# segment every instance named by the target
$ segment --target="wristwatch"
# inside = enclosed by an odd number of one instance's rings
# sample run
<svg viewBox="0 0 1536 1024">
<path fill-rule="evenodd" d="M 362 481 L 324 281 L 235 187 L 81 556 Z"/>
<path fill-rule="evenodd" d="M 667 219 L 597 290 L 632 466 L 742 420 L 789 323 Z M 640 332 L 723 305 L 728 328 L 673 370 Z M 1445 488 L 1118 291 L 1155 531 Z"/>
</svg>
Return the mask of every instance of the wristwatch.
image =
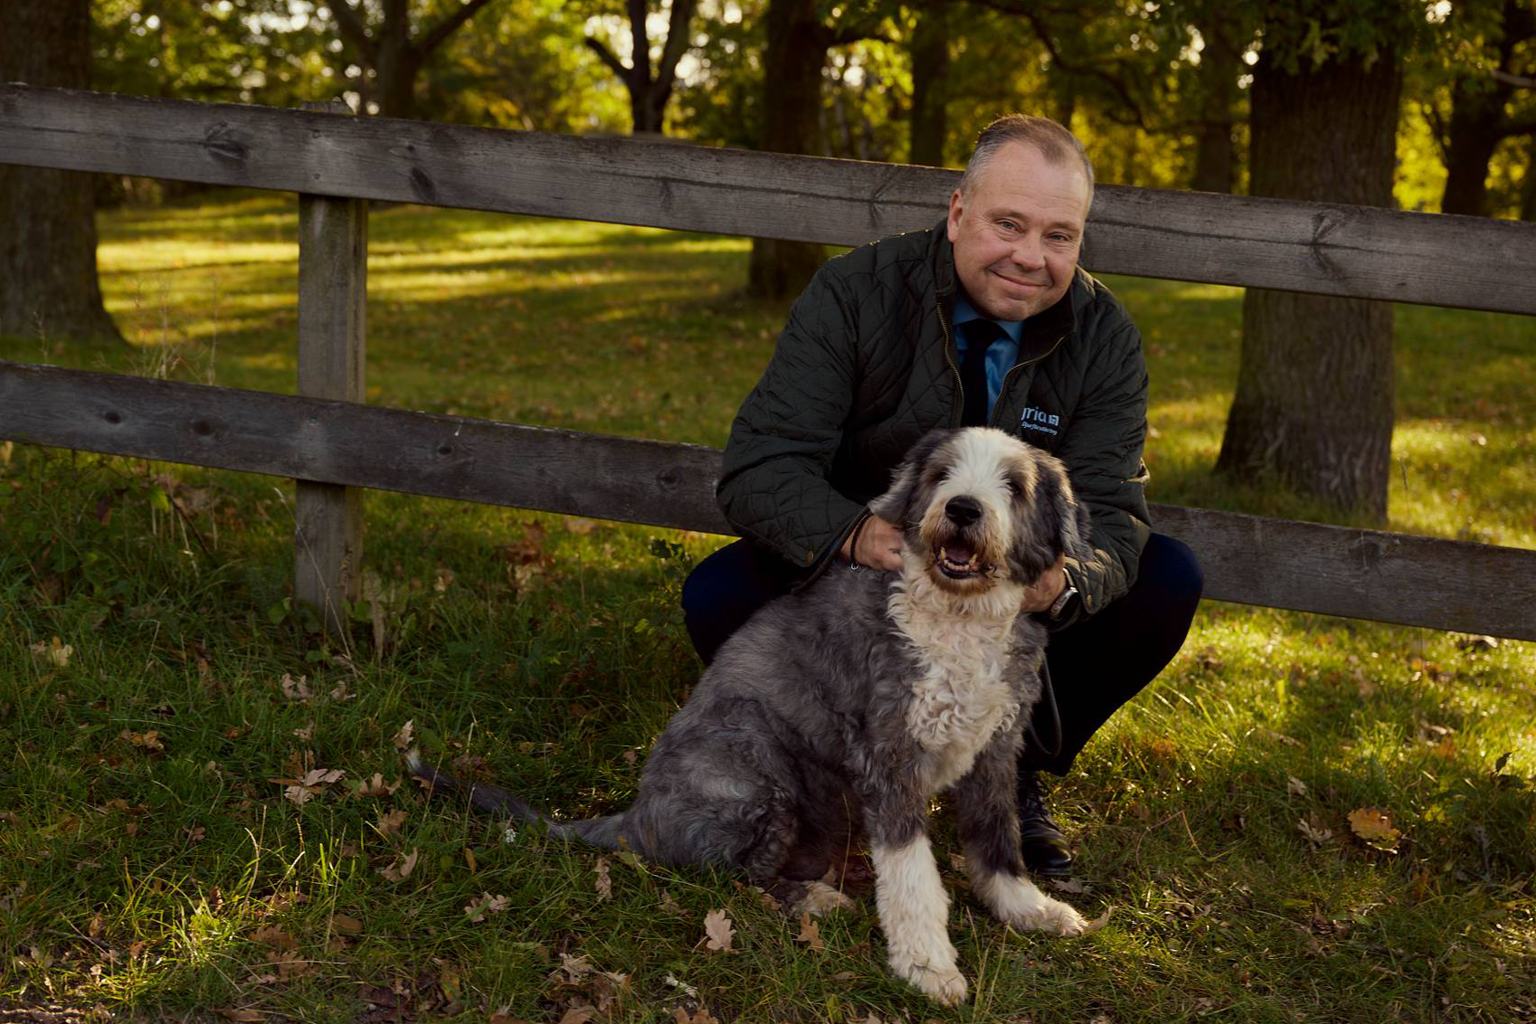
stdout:
<svg viewBox="0 0 1536 1024">
<path fill-rule="evenodd" d="M 1078 597 L 1078 591 L 1067 576 L 1065 588 L 1048 610 L 1048 616 L 1051 620 L 1055 621 L 1060 619 L 1073 598 Z"/>
</svg>

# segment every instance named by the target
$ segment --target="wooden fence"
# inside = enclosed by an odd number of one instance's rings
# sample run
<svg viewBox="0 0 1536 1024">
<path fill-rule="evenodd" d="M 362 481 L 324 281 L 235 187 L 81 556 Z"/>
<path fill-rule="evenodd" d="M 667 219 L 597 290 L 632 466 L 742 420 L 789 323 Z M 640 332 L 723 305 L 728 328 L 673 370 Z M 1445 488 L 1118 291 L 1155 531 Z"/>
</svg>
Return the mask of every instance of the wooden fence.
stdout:
<svg viewBox="0 0 1536 1024">
<path fill-rule="evenodd" d="M 712 498 L 720 453 L 711 449 L 364 406 L 367 199 L 374 199 L 849 245 L 937 222 L 959 173 L 931 168 L 789 156 L 617 139 L 591 139 L 289 110 L 160 100 L 0 84 L 0 162 L 290 191 L 300 193 L 299 392 L 296 397 L 0 361 L 0 438 L 298 479 L 297 595 L 335 613 L 336 598 L 355 589 L 363 549 L 356 488 L 376 488 L 719 533 L 730 533 Z M 1335 205 L 1100 186 L 1086 234 L 1084 262 L 1090 270 L 1536 315 L 1536 225 Z M 1215 599 L 1536 640 L 1536 552 L 1174 506 L 1152 506 L 1157 528 L 1193 545 L 1207 570 L 1207 595 Z"/>
</svg>

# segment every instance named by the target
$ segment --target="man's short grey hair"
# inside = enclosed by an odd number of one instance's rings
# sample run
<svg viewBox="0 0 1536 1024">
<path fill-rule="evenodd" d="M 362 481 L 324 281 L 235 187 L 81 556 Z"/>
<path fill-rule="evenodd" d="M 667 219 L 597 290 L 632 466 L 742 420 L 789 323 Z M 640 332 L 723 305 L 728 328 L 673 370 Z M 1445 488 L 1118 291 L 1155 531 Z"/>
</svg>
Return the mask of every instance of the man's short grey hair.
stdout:
<svg viewBox="0 0 1536 1024">
<path fill-rule="evenodd" d="M 1080 141 L 1065 127 L 1049 118 L 1011 113 L 999 118 L 987 125 L 980 133 L 960 184 L 961 195 L 969 196 L 980 174 L 999 149 L 1011 142 L 1018 142 L 1033 146 L 1049 163 L 1060 166 L 1075 157 L 1080 163 L 1088 185 L 1090 205 L 1092 200 L 1095 180 L 1092 165 Z"/>
</svg>

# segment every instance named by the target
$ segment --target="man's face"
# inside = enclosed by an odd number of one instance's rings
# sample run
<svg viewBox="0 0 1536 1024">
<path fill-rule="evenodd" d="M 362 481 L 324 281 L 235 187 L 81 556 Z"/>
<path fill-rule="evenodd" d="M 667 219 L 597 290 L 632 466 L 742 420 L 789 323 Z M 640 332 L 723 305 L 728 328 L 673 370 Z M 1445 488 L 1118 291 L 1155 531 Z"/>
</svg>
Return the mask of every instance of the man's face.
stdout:
<svg viewBox="0 0 1536 1024">
<path fill-rule="evenodd" d="M 960 281 L 972 305 L 985 316 L 1004 321 L 1021 321 L 1052 306 L 1065 294 L 1073 278 L 1090 203 L 1088 179 L 1074 158 L 1057 165 L 1048 162 L 1033 145 L 1011 141 L 992 155 L 967 197 L 957 189 L 951 197 L 947 228 Z"/>
</svg>

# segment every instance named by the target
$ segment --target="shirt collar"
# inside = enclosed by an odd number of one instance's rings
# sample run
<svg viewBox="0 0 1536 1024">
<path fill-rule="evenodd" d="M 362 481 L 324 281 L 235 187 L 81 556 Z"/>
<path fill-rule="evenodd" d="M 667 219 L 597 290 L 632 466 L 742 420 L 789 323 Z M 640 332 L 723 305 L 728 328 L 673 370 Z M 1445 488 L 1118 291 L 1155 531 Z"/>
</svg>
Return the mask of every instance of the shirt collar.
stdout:
<svg viewBox="0 0 1536 1024">
<path fill-rule="evenodd" d="M 952 314 L 952 322 L 956 326 L 975 319 L 983 319 L 982 315 L 970 304 L 963 290 L 957 290 L 954 297 L 954 304 Z M 1022 321 L 996 321 L 1014 343 L 1018 344 L 1021 338 L 1023 325 Z"/>
</svg>

